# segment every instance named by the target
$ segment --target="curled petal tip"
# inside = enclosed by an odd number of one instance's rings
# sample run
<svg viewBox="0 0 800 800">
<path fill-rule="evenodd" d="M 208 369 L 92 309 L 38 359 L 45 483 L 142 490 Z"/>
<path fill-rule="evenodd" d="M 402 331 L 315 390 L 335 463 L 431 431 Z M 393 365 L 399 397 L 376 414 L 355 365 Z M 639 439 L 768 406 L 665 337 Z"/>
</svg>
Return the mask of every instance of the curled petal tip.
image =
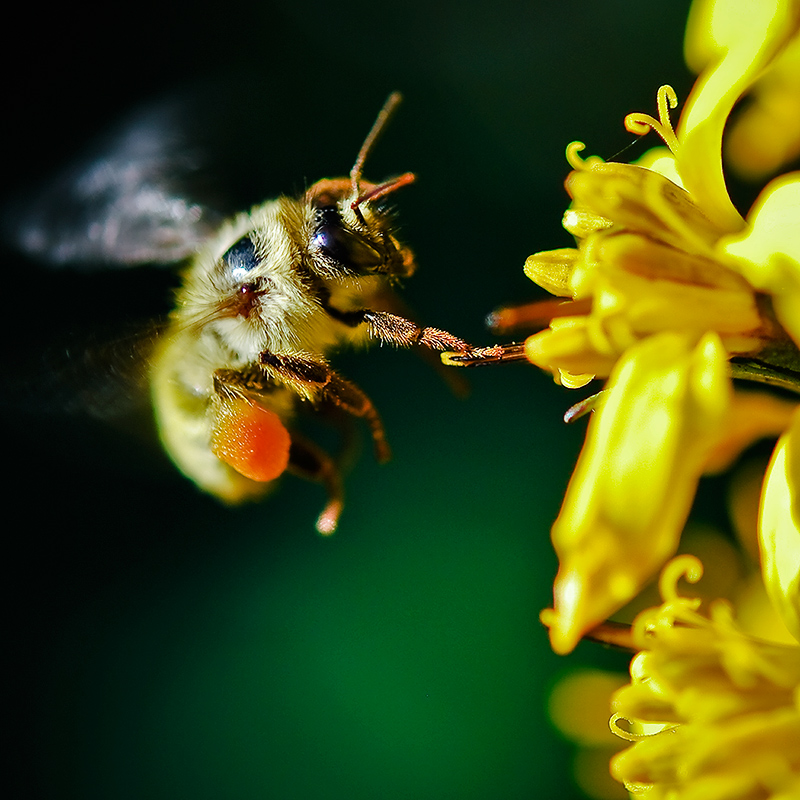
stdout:
<svg viewBox="0 0 800 800">
<path fill-rule="evenodd" d="M 574 649 L 580 639 L 580 632 L 576 632 L 574 626 L 570 628 L 570 620 L 555 609 L 545 609 L 540 614 L 540 621 L 548 628 L 551 647 L 554 652 L 559 655 L 567 655 Z"/>
<path fill-rule="evenodd" d="M 554 608 L 543 611 L 540 617 L 543 624 L 548 627 L 552 650 L 561 655 L 567 654 L 575 648 L 584 634 L 602 621 L 613 608 L 605 602 L 606 598 L 597 592 L 597 586 L 593 587 L 590 580 L 578 569 L 561 567 L 554 586 Z"/>
</svg>

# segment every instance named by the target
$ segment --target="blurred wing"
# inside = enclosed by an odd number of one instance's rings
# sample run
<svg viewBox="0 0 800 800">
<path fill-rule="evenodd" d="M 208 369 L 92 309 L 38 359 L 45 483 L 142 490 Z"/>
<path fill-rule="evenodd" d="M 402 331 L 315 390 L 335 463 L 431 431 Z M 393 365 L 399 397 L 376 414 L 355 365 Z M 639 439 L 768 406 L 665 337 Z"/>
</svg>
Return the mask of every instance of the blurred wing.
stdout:
<svg viewBox="0 0 800 800">
<path fill-rule="evenodd" d="M 185 103 L 171 102 L 158 105 L 125 121 L 42 190 L 14 205 L 4 221 L 6 239 L 24 252 L 54 266 L 71 265 L 93 269 L 103 266 L 129 266 L 150 263 L 173 263 L 190 255 L 219 226 L 220 216 L 192 197 L 199 196 L 206 166 L 203 148 L 189 142 L 190 107 Z"/>
</svg>

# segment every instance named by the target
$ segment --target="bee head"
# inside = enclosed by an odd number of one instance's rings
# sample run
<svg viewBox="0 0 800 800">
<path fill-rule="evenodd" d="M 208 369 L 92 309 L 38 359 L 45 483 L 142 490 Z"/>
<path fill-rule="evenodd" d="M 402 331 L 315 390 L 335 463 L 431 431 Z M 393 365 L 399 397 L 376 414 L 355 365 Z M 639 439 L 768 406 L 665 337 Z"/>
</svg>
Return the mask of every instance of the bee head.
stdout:
<svg viewBox="0 0 800 800">
<path fill-rule="evenodd" d="M 390 278 L 401 278 L 412 274 L 414 263 L 410 252 L 398 242 L 393 233 L 393 213 L 383 205 L 374 203 L 368 198 L 356 204 L 349 192 L 338 200 L 327 190 L 313 200 L 313 222 L 308 244 L 309 254 L 317 272 L 324 278 L 343 278 L 373 275 L 384 275 Z M 336 181 L 323 181 L 313 186 L 311 192 L 322 183 L 330 185 Z"/>
<path fill-rule="evenodd" d="M 306 200 L 314 209 L 313 231 L 310 238 L 310 255 L 325 277 L 356 276 L 382 274 L 392 277 L 406 277 L 413 271 L 414 261 L 410 251 L 400 245 L 392 234 L 392 215 L 382 200 L 394 191 L 413 182 L 416 177 L 410 172 L 376 184 L 362 180 L 363 166 L 376 141 L 401 99 L 401 95 L 396 92 L 389 96 L 360 150 L 348 179 L 324 179 L 314 184 L 306 193 Z"/>
</svg>

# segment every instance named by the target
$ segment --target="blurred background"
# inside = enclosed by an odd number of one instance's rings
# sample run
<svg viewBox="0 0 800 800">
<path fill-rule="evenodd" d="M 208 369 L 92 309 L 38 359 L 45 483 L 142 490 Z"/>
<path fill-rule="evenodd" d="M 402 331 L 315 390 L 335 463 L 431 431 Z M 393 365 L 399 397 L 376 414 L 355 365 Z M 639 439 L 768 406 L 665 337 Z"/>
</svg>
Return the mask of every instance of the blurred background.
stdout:
<svg viewBox="0 0 800 800">
<path fill-rule="evenodd" d="M 624 669 L 626 658 L 584 643 L 569 659 L 553 656 L 537 613 L 549 604 L 556 565 L 548 535 L 583 437 L 583 423 L 565 428 L 560 415 L 578 398 L 524 364 L 471 372 L 469 398 L 455 398 L 439 375 L 413 354 L 384 348 L 336 357 L 335 365 L 369 394 L 382 414 L 394 452 L 392 463 L 376 467 L 366 440 L 346 483 L 347 503 L 337 535 L 323 540 L 312 527 L 325 498 L 320 487 L 288 477 L 264 503 L 230 510 L 201 494 L 175 471 L 154 441 L 146 413 L 111 423 L 59 409 L 58 391 L 35 390 L 53 352 L 64 353 L 75 329 L 105 331 L 111 322 L 165 313 L 175 277 L 165 269 L 106 274 L 52 273 L 13 251 L 6 247 L 3 438 L 9 475 L 3 482 L 9 547 L 10 721 L 17 795 L 33 798 L 247 800 L 258 798 L 501 800 L 582 796 L 570 777 L 574 746 L 560 738 L 547 719 L 547 693 L 564 670 L 581 663 Z M 541 296 L 521 272 L 527 254 L 572 244 L 559 222 L 566 205 L 564 146 L 578 138 L 608 159 L 632 142 L 621 121 L 630 110 L 654 112 L 657 86 L 669 81 L 684 100 L 692 81 L 681 59 L 687 1 L 650 6 L 630 0 L 522 4 L 518 2 L 284 3 L 265 2 L 109 5 L 92 10 L 66 5 L 47 13 L 25 7 L 3 50 L 6 143 L 3 192 L 7 204 L 55 172 L 108 126 L 141 105 L 209 84 L 207 109 L 222 131 L 230 172 L 219 177 L 241 208 L 283 192 L 297 192 L 321 177 L 345 175 L 388 92 L 402 90 L 405 101 L 366 166 L 372 181 L 411 169 L 419 181 L 396 195 L 402 239 L 415 249 L 420 267 L 403 294 L 420 319 L 480 344 L 491 342 L 482 320 L 492 308 Z M 20 387 L 17 370 L 35 377 Z"/>
</svg>

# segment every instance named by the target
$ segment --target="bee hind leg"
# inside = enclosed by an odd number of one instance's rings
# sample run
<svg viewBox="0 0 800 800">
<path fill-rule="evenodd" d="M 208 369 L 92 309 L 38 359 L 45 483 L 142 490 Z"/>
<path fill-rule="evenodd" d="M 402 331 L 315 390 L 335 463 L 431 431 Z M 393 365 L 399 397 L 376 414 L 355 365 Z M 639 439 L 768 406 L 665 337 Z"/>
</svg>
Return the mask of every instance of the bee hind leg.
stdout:
<svg viewBox="0 0 800 800">
<path fill-rule="evenodd" d="M 343 490 L 340 472 L 333 459 L 323 449 L 302 437 L 292 433 L 292 442 L 290 447 L 287 471 L 299 477 L 323 484 L 328 494 L 328 501 L 317 519 L 316 528 L 320 534 L 329 535 L 335 532 L 343 506 Z"/>
</svg>

